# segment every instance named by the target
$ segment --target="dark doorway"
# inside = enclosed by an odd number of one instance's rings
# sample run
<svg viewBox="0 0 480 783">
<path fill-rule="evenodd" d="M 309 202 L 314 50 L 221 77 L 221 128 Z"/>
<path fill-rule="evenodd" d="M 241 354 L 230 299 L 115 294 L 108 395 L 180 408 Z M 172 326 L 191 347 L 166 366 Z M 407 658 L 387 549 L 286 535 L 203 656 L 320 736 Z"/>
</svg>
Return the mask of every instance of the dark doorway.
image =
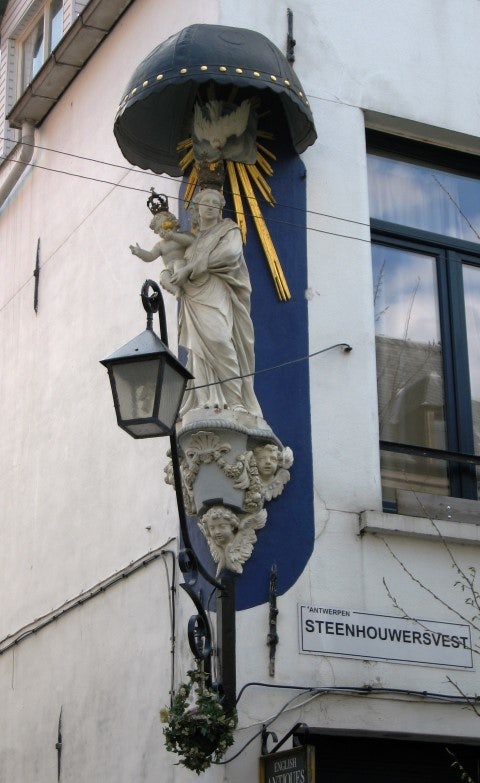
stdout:
<svg viewBox="0 0 480 783">
<path fill-rule="evenodd" d="M 451 764 L 456 760 L 475 783 L 480 783 L 480 746 L 476 746 L 441 742 L 429 742 L 366 737 L 351 737 L 336 735 L 322 735 L 310 733 L 307 742 L 316 746 L 316 783 L 462 783 L 462 770 Z"/>
</svg>

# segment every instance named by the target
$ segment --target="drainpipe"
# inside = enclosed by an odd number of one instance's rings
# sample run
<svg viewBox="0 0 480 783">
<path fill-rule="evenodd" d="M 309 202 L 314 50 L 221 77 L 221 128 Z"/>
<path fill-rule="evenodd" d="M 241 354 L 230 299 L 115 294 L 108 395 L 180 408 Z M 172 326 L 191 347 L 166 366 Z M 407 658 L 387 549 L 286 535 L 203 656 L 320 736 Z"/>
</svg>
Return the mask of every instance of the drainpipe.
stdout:
<svg viewBox="0 0 480 783">
<path fill-rule="evenodd" d="M 18 143 L 15 149 L 15 155 L 16 159 L 13 163 L 13 167 L 7 177 L 5 181 L 0 187 L 0 209 L 8 197 L 32 158 L 34 149 L 34 125 L 26 121 L 22 123 L 21 139 Z"/>
</svg>

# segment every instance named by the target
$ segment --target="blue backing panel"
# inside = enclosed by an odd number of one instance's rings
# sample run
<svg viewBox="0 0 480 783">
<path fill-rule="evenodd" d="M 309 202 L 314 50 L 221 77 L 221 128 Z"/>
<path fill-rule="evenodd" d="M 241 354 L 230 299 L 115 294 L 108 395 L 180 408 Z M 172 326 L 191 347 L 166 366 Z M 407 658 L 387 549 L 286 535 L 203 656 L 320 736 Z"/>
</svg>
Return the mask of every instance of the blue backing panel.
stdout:
<svg viewBox="0 0 480 783">
<path fill-rule="evenodd" d="M 265 527 L 257 532 L 257 542 L 251 557 L 236 580 L 237 610 L 249 608 L 268 601 L 270 567 L 275 563 L 278 571 L 278 593 L 282 594 L 292 586 L 302 572 L 313 550 L 314 532 L 309 385 L 309 362 L 305 360 L 282 368 L 258 373 L 255 379 L 255 390 L 267 422 L 284 445 L 292 448 L 295 460 L 290 472 L 291 478 L 280 497 L 266 503 L 268 517 Z M 252 317 L 255 329 L 256 371 L 308 356 L 307 276 L 306 229 L 306 179 L 305 166 L 297 155 L 275 150 L 274 175 L 269 181 L 278 204 L 273 208 L 260 203 L 292 295 L 289 302 L 279 302 L 254 225 L 249 221 L 245 255 L 252 283 Z M 189 520 L 192 542 L 201 560 L 213 574 L 216 570 L 207 545 L 194 520 Z M 204 585 L 201 592 L 208 597 L 211 587 Z M 227 207 L 223 215 L 229 216 L 227 188 L 226 184 Z"/>
</svg>

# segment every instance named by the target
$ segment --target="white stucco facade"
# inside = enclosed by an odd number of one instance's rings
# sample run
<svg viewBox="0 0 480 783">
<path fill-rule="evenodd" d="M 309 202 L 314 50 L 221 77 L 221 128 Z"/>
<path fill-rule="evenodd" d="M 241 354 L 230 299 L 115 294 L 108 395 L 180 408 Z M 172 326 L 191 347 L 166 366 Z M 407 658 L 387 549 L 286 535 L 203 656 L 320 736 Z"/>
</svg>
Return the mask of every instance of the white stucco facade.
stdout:
<svg viewBox="0 0 480 783">
<path fill-rule="evenodd" d="M 204 22 L 259 30 L 285 52 L 288 6 L 275 0 L 233 2 L 229 0 L 135 0 L 35 131 L 34 165 L 26 170 L 0 209 L 0 394 L 1 424 L 0 467 L 0 782 L 41 783 L 57 779 L 59 716 L 62 730 L 61 783 L 179 783 L 195 779 L 164 749 L 159 709 L 168 702 L 172 671 L 169 600 L 173 558 L 179 547 L 175 494 L 163 481 L 167 447 L 163 440 L 134 441 L 116 427 L 106 372 L 97 362 L 140 331 L 144 324 L 138 293 L 146 276 L 157 276 L 129 253 L 129 243 L 151 246 L 144 195 L 160 178 L 127 165 L 113 137 L 112 125 L 122 92 L 137 64 L 161 41 L 189 24 Z M 302 155 L 307 172 L 307 218 L 309 353 L 342 341 L 351 344 L 352 352 L 333 351 L 310 359 L 310 377 L 315 543 L 312 556 L 294 587 L 280 597 L 275 679 L 268 676 L 268 604 L 237 613 L 237 688 L 253 682 L 324 689 L 321 695 L 303 693 L 269 726 L 281 738 L 297 721 L 329 731 L 429 738 L 477 744 L 479 717 L 461 701 L 460 693 L 472 695 L 479 689 L 476 668 L 452 671 L 443 667 L 299 653 L 298 604 L 351 609 L 378 615 L 398 615 L 392 595 L 410 616 L 449 623 L 460 622 L 447 605 L 470 617 L 444 542 L 426 519 L 421 530 L 408 518 L 382 514 L 365 127 L 476 154 L 480 153 L 480 111 L 478 103 L 480 4 L 474 0 L 292 0 L 296 69 L 312 108 L 319 140 Z M 232 757 L 296 692 L 249 686 L 239 702 L 239 727 Z M 232 763 L 207 770 L 204 780 L 238 783 L 257 780 L 260 739 L 254 740 Z M 173 681 L 178 684 L 192 664 L 185 631 L 192 607 L 178 587 L 174 595 L 177 618 Z M 465 538 L 465 544 L 451 543 L 451 552 L 465 570 L 478 563 L 477 525 L 452 522 L 442 529 L 447 540 Z M 38 313 L 33 308 L 34 276 L 38 239 L 40 268 Z M 175 350 L 176 303 L 166 299 L 171 342 Z M 127 575 L 90 599 L 90 591 L 120 571 Z M 179 183 L 165 176 L 160 188 L 175 200 Z M 40 618 L 60 614 L 41 630 L 21 638 Z M 129 565 L 144 558 L 147 563 L 128 576 Z M 8 160 L 0 166 L 0 188 L 8 173 Z M 447 699 L 409 695 L 405 691 L 444 695 Z M 422 590 L 400 563 L 432 591 Z M 366 685 L 378 690 L 367 695 L 355 692 Z M 75 604 L 66 614 L 60 610 L 70 600 Z M 301 480 L 292 467 L 290 483 Z"/>
</svg>

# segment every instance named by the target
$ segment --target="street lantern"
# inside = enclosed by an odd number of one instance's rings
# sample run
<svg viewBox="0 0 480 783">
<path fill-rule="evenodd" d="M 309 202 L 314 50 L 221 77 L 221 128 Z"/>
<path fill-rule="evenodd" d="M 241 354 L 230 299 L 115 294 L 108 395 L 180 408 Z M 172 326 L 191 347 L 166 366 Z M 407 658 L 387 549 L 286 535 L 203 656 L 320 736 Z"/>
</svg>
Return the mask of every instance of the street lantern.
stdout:
<svg viewBox="0 0 480 783">
<path fill-rule="evenodd" d="M 195 553 L 188 527 L 182 488 L 182 479 L 175 425 L 186 385 L 193 377 L 169 350 L 164 302 L 160 289 L 154 281 L 147 280 L 142 287 L 141 295 L 144 308 L 147 313 L 147 329 L 101 362 L 108 370 L 118 425 L 135 439 L 169 435 L 172 472 L 178 510 L 183 548 L 178 554 L 179 564 L 186 581 L 181 586 L 195 604 L 198 613 L 190 618 L 188 626 L 189 645 L 196 659 L 203 662 L 204 672 L 211 678 L 212 636 L 209 619 L 195 588 L 199 574 L 217 591 L 217 653 L 220 670 L 224 709 L 228 715 L 235 709 L 236 695 L 235 642 L 235 590 L 234 575 L 228 572 L 216 580 L 208 571 Z M 152 321 L 158 311 L 161 339 L 153 332 Z M 153 294 L 148 294 L 151 287 Z"/>
<path fill-rule="evenodd" d="M 142 289 L 142 301 L 147 314 L 147 329 L 101 362 L 108 370 L 111 385 L 118 425 L 134 438 L 146 438 L 170 435 L 173 431 L 187 383 L 193 377 L 168 348 L 162 300 L 160 290 L 154 281 L 146 281 Z M 162 340 L 152 330 L 152 316 L 162 305 L 162 310 L 159 314 Z M 149 287 L 153 288 L 154 294 L 149 297 L 147 293 Z"/>
</svg>

